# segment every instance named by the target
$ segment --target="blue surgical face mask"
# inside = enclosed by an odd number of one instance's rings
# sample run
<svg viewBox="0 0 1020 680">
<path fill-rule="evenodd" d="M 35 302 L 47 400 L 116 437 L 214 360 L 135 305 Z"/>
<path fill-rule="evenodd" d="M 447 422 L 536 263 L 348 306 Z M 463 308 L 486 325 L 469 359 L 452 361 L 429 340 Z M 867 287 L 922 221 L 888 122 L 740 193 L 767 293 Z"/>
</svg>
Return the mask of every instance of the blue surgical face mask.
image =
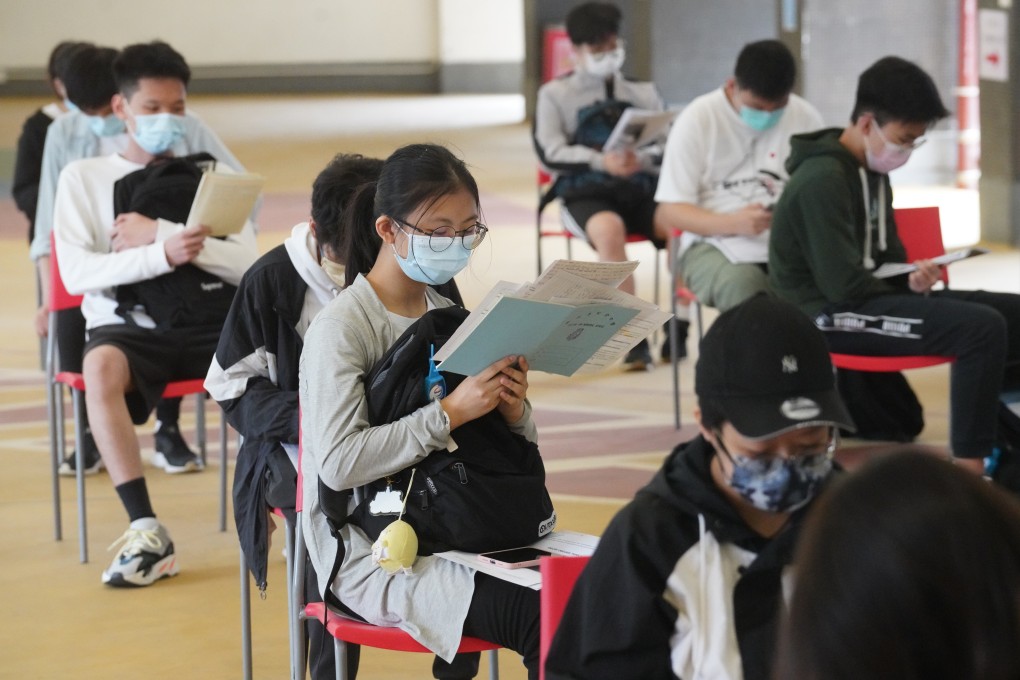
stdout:
<svg viewBox="0 0 1020 680">
<path fill-rule="evenodd" d="M 739 113 L 743 122 L 754 130 L 759 132 L 767 130 L 776 125 L 785 111 L 785 107 L 776 109 L 772 111 L 766 111 L 746 106 L 741 106 Z"/>
<path fill-rule="evenodd" d="M 80 111 L 79 107 L 72 102 L 69 98 L 65 97 L 63 100 L 64 107 L 66 108 L 68 112 L 76 112 Z"/>
<path fill-rule="evenodd" d="M 756 508 L 769 512 L 792 512 L 802 507 L 815 497 L 832 469 L 834 448 L 834 443 L 824 452 L 797 455 L 789 458 L 754 459 L 740 455 L 731 455 L 722 448 L 733 464 L 733 468 L 728 484 L 743 498 Z M 721 435 L 717 433 L 717 439 L 721 442 Z"/>
<path fill-rule="evenodd" d="M 427 284 L 445 284 L 467 266 L 471 252 L 462 242 L 462 238 L 476 238 L 476 236 L 454 237 L 454 243 L 438 253 L 430 247 L 430 237 L 426 235 L 410 235 L 408 239 L 407 257 L 401 257 L 396 249 L 395 244 L 391 244 L 395 258 L 402 271 L 412 280 Z"/>
<path fill-rule="evenodd" d="M 108 137 L 117 135 L 123 133 L 126 129 L 124 122 L 114 114 L 109 114 L 105 116 L 87 116 L 89 125 L 92 132 L 99 137 Z"/>
<path fill-rule="evenodd" d="M 184 116 L 168 113 L 157 113 L 159 114 L 134 115 L 136 130 L 131 134 L 140 147 L 152 155 L 159 155 L 168 151 L 185 135 Z"/>
</svg>

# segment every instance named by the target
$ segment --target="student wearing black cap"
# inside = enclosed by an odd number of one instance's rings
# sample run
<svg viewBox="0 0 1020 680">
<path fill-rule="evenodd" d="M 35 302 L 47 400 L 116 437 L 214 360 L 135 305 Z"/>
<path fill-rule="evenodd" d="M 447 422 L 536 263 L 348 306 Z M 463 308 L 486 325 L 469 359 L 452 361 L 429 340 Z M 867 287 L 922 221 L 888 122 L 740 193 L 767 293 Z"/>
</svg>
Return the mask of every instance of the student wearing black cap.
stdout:
<svg viewBox="0 0 1020 680">
<path fill-rule="evenodd" d="M 546 662 L 547 679 L 640 677 L 644 680 L 681 678 L 768 679 L 779 616 L 788 580 L 786 573 L 803 516 L 832 473 L 837 428 L 854 429 L 837 391 L 826 343 L 820 331 L 796 307 L 761 294 L 720 315 L 702 341 L 695 382 L 700 435 L 674 449 L 659 472 L 611 522 L 571 596 Z"/>
</svg>

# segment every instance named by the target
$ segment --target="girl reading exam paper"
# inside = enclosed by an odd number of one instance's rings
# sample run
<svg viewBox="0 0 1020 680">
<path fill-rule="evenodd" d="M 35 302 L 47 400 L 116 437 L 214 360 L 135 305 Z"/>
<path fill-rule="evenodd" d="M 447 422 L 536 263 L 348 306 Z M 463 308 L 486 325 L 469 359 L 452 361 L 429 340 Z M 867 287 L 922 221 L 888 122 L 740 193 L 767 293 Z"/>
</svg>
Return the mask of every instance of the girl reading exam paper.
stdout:
<svg viewBox="0 0 1020 680">
<path fill-rule="evenodd" d="M 327 584 L 338 548 L 319 505 L 319 480 L 335 492 L 358 487 L 403 470 L 423 460 L 429 453 L 451 447 L 459 426 L 496 411 L 514 431 L 536 442 L 537 435 L 527 400 L 528 362 L 523 356 L 506 356 L 434 401 L 387 425 L 369 426 L 364 377 L 406 329 L 429 310 L 453 304 L 428 286 L 447 282 L 467 265 L 472 251 L 483 241 L 488 229 L 481 223 L 478 187 L 462 161 L 440 145 L 418 144 L 397 149 L 386 161 L 377 184 L 361 187 L 351 200 L 345 220 L 347 288 L 320 312 L 308 330 L 301 360 L 300 394 L 303 416 L 304 531 L 322 591 L 329 590 L 348 610 L 376 625 L 397 626 L 447 661 L 453 659 L 462 634 L 488 640 L 520 652 L 530 680 L 538 677 L 539 606 L 538 593 L 435 556 L 418 556 L 410 572 L 390 575 L 372 560 L 372 540 L 358 527 L 347 522 L 339 531 L 344 554 L 337 580 Z"/>
</svg>

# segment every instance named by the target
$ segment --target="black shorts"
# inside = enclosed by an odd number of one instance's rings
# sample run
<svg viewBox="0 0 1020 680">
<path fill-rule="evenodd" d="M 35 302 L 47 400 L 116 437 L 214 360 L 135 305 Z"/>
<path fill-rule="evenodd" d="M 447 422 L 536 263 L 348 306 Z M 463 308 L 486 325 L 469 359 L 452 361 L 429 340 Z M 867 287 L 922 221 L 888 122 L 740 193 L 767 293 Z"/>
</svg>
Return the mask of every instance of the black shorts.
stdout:
<svg viewBox="0 0 1020 680">
<path fill-rule="evenodd" d="M 595 198 L 579 198 L 565 202 L 564 207 L 579 227 L 583 230 L 589 219 L 598 212 L 607 211 L 617 213 L 623 219 L 627 233 L 631 235 L 638 235 L 652 239 L 654 232 L 654 215 L 657 204 L 646 196 L 641 195 L 637 200 L 630 200 L 623 198 L 611 196 Z"/>
<path fill-rule="evenodd" d="M 125 396 L 130 415 L 135 425 L 144 423 L 161 396 L 167 384 L 173 381 L 203 378 L 207 375 L 220 335 L 220 327 L 206 327 L 158 331 L 125 324 L 119 325 L 104 325 L 90 330 L 84 354 L 96 347 L 107 345 L 117 347 L 127 358 L 134 389 Z"/>
</svg>

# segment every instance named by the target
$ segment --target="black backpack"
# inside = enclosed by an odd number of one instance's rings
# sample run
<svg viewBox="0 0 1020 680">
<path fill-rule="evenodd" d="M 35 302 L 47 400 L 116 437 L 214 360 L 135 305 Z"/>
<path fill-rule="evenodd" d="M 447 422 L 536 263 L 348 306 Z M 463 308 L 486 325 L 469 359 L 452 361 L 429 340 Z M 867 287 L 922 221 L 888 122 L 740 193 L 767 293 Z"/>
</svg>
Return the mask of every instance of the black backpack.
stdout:
<svg viewBox="0 0 1020 680">
<path fill-rule="evenodd" d="M 566 201 L 612 195 L 625 202 L 636 202 L 645 198 L 652 201 L 658 179 L 652 174 L 641 172 L 627 178 L 617 177 L 600 170 L 587 170 L 582 172 L 560 175 L 542 200 L 542 208 L 557 197 Z M 607 97 L 578 110 L 578 123 L 570 144 L 586 146 L 601 151 L 624 111 L 633 104 L 614 98 L 612 81 L 608 81 L 606 88 Z"/>
<path fill-rule="evenodd" d="M 996 445 L 989 472 L 993 480 L 1015 494 L 1020 495 L 1020 407 L 1020 390 L 1002 394 L 999 399 L 997 420 Z"/>
<path fill-rule="evenodd" d="M 141 306 L 156 323 L 158 329 L 222 326 L 237 288 L 193 264 L 185 264 L 168 273 L 155 278 L 117 287 L 118 314 L 131 323 L 135 323 L 131 311 Z M 186 221 L 204 170 L 215 163 L 215 158 L 205 152 L 177 158 L 157 158 L 145 167 L 123 177 L 114 184 L 114 215 L 135 211 L 152 219 L 160 218 L 179 223 Z"/>
<path fill-rule="evenodd" d="M 856 427 L 856 432 L 848 436 L 868 440 L 907 442 L 913 441 L 925 426 L 923 408 L 906 378 L 899 372 L 872 372 L 837 369 L 837 387 Z"/>
<path fill-rule="evenodd" d="M 349 492 L 337 492 L 318 480 L 320 503 L 335 534 L 345 522 L 352 522 L 373 539 L 397 517 L 397 513 L 373 515 L 368 507 L 377 492 L 388 488 L 406 494 L 412 470 L 417 469 L 402 518 L 414 527 L 418 537 L 420 556 L 452 549 L 479 552 L 529 545 L 554 530 L 555 514 L 545 483 L 545 471 L 537 445 L 512 431 L 496 411 L 456 428 L 452 435 L 458 447 L 452 452 L 445 449 L 432 452 L 416 465 L 365 486 L 365 499 L 347 516 Z M 438 351 L 469 313 L 458 306 L 431 310 L 406 330 L 364 379 L 371 426 L 390 423 L 429 403 L 425 387 L 432 345 Z M 464 377 L 444 372 L 448 395 Z"/>
</svg>

